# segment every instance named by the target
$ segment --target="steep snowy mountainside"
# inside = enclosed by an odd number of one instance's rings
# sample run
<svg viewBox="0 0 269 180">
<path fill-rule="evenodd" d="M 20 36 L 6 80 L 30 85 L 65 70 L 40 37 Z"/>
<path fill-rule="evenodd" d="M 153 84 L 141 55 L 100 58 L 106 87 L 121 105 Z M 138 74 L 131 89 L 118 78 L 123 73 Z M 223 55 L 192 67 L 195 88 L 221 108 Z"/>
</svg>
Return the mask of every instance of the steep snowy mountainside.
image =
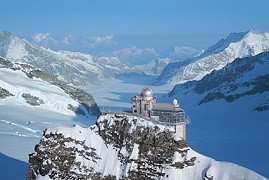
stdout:
<svg viewBox="0 0 269 180">
<path fill-rule="evenodd" d="M 28 154 L 41 137 L 44 129 L 58 125 L 68 125 L 79 124 L 82 126 L 87 126 L 95 122 L 96 116 L 100 114 L 100 111 L 94 100 L 90 94 L 68 85 L 58 80 L 53 76 L 31 66 L 23 64 L 16 64 L 2 58 L 0 58 L 0 145 L 0 152 L 10 157 L 27 162 Z M 2 155 L 0 159 L 1 167 L 6 165 L 7 161 L 2 161 Z M 10 166 L 10 172 L 13 166 Z M 23 177 L 19 177 L 16 179 L 20 179 Z"/>
<path fill-rule="evenodd" d="M 255 56 L 237 59 L 220 70 L 216 70 L 199 81 L 194 81 L 176 85 L 172 91 L 166 96 L 165 101 L 169 102 L 175 98 L 181 102 L 181 106 L 185 109 L 191 119 L 192 124 L 188 128 L 188 141 L 190 145 L 201 153 L 223 161 L 230 161 L 242 165 L 268 177 L 269 177 L 268 168 L 269 156 L 266 155 L 269 150 L 269 142 L 264 139 L 269 136 L 268 128 L 269 126 L 269 58 L 269 52 L 265 52 Z M 226 151 L 223 154 L 223 147 L 226 147 Z M 207 142 L 206 146 L 201 142 Z"/>
<path fill-rule="evenodd" d="M 91 55 L 74 52 L 70 52 L 64 51 L 57 52 L 35 45 L 24 39 L 16 37 L 8 32 L 4 31 L 0 33 L 0 56 L 19 63 L 25 63 L 41 69 L 57 76 L 68 83 L 78 86 L 88 86 L 92 84 L 95 84 L 100 81 L 108 78 L 112 78 L 116 73 L 132 72 L 133 68 L 122 62 L 116 58 L 103 57 L 99 58 L 91 56 Z"/>
<path fill-rule="evenodd" d="M 251 30 L 244 33 L 234 33 L 230 34 L 227 38 L 221 40 L 216 44 L 211 47 L 198 57 L 194 58 L 183 64 L 180 62 L 169 65 L 164 69 L 162 73 L 158 78 L 158 83 L 170 83 L 174 84 L 183 83 L 194 80 L 200 80 L 206 75 L 210 73 L 214 70 L 217 70 L 222 68 L 233 61 L 237 58 L 239 58 L 257 55 L 258 54 L 269 50 L 269 33 L 256 30 Z"/>
<path fill-rule="evenodd" d="M 76 125 L 71 128 L 61 126 L 50 128 L 45 131 L 41 140 L 35 148 L 35 152 L 29 155 L 30 166 L 27 173 L 27 179 L 60 179 L 64 178 L 75 179 L 175 179 L 179 180 L 192 179 L 251 179 L 260 180 L 267 179 L 252 171 L 231 163 L 222 162 L 218 162 L 195 152 L 189 147 L 184 140 L 178 138 L 173 129 L 166 126 L 160 125 L 139 117 L 122 113 L 109 113 L 100 116 L 96 124 L 88 128 L 83 128 Z"/>
<path fill-rule="evenodd" d="M 223 99 L 228 102 L 232 102 L 237 100 L 243 97 L 258 94 L 269 93 L 269 52 L 265 52 L 255 56 L 243 58 L 238 58 L 220 70 L 215 70 L 210 74 L 205 76 L 202 80 L 198 81 L 193 81 L 180 85 L 176 85 L 173 90 L 169 94 L 169 96 L 175 95 L 181 91 L 192 91 L 195 93 L 203 95 L 205 97 L 198 103 L 201 104 L 205 103 L 219 99 Z M 269 110 L 269 97 L 261 96 L 260 101 L 257 101 L 257 103 L 253 104 L 253 110 L 262 111 Z"/>
<path fill-rule="evenodd" d="M 214 45 L 209 48 L 202 54 L 201 53 L 202 57 L 204 57 L 212 54 L 216 54 L 226 49 L 231 43 L 235 43 L 243 39 L 246 34 L 251 31 L 251 30 L 247 32 L 232 33 L 225 38 L 225 39 L 223 38 Z M 252 31 L 255 32 L 255 30 Z"/>
<path fill-rule="evenodd" d="M 25 76 L 24 81 L 20 84 L 22 87 L 24 82 L 28 79 L 29 83 L 31 79 L 39 79 L 39 80 L 56 87 L 60 89 L 76 103 L 67 103 L 70 101 L 63 101 L 63 99 L 55 96 L 56 100 L 46 95 L 50 95 L 48 94 L 43 95 L 42 98 L 38 96 L 39 95 L 43 94 L 39 92 L 34 93 L 36 96 L 28 93 L 27 91 L 31 92 L 31 87 L 33 87 L 34 89 L 35 81 L 26 85 L 30 86 L 26 92 L 15 91 L 20 89 L 20 87 L 12 87 L 12 85 L 8 85 L 4 80 L 0 86 L 3 88 L 5 88 L 1 86 L 7 85 L 5 86 L 10 88 L 2 91 L 14 91 L 14 93 L 10 93 L 14 96 L 17 97 L 21 95 L 25 100 L 29 99 L 34 102 L 28 103 L 33 105 L 42 107 L 46 105 L 53 109 L 57 109 L 57 107 L 61 107 L 61 105 L 55 104 L 55 107 L 50 104 L 59 101 L 59 103 L 66 102 L 65 106 L 69 106 L 66 108 L 80 114 L 86 115 L 88 114 L 98 116 L 100 115 L 100 111 L 92 96 L 92 95 L 72 86 L 68 85 L 64 82 L 57 79 L 56 77 L 38 69 L 26 64 L 13 63 L 7 60 L 0 57 L 0 70 L 2 71 L 6 70 L 7 71 L 16 71 L 12 73 L 19 73 L 23 76 Z M 1 76 L 0 81 L 7 77 L 9 78 L 8 74 L 4 74 L 6 75 Z M 48 105 L 41 99 L 48 99 Z M 59 109 L 60 113 L 66 111 L 63 109 Z M 12 82 L 12 77 L 9 81 Z M 11 76 L 14 78 L 17 76 Z"/>
</svg>

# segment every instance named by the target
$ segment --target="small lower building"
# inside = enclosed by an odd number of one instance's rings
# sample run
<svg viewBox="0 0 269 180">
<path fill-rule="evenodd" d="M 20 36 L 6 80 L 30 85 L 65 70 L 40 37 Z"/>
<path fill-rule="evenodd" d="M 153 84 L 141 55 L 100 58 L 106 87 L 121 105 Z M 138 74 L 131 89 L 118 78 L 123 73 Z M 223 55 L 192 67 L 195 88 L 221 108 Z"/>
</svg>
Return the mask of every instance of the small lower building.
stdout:
<svg viewBox="0 0 269 180">
<path fill-rule="evenodd" d="M 156 98 L 153 93 L 153 91 L 149 88 L 145 88 L 141 91 L 140 95 L 134 96 L 132 98 L 132 113 L 141 115 L 151 119 L 161 124 L 164 124 L 168 126 L 173 126 L 175 127 L 175 131 L 181 138 L 186 139 L 186 124 L 188 124 L 188 122 L 185 116 L 185 111 L 181 108 L 176 99 L 175 98 L 171 104 L 165 103 L 157 103 Z"/>
</svg>

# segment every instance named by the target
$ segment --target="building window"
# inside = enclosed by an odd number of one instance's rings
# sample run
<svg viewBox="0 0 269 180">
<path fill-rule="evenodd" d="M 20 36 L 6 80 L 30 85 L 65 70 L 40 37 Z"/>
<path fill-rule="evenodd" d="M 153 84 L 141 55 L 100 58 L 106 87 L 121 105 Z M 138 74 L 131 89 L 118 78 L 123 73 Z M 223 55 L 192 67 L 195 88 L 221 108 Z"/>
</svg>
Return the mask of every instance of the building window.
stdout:
<svg viewBox="0 0 269 180">
<path fill-rule="evenodd" d="M 183 110 L 179 111 L 166 111 L 156 110 L 152 110 L 151 112 L 151 116 L 159 116 L 159 118 L 160 122 L 171 123 L 176 123 L 185 122 L 185 112 Z"/>
</svg>

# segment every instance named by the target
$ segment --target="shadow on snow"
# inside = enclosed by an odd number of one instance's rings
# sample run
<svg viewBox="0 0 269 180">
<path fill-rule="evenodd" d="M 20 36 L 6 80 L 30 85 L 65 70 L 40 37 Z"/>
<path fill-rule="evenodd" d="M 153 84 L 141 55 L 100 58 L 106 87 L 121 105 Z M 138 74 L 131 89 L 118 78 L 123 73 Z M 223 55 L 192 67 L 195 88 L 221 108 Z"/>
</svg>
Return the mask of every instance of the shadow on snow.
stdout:
<svg viewBox="0 0 269 180">
<path fill-rule="evenodd" d="M 0 154 L 0 161 L 1 175 L 1 179 L 6 180 L 13 180 L 15 179 L 17 180 L 24 179 L 22 180 L 26 179 L 26 174 L 29 164 L 25 162 L 9 157 L 1 153 Z"/>
</svg>

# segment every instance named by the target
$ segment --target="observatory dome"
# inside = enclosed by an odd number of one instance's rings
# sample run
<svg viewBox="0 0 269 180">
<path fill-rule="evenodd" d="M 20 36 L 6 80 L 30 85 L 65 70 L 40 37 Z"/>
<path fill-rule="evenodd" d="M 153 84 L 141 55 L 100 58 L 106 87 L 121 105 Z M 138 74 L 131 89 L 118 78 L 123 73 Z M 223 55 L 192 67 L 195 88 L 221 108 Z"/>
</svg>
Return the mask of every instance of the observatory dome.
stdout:
<svg viewBox="0 0 269 180">
<path fill-rule="evenodd" d="M 147 97 L 145 98 L 149 97 L 153 97 L 153 93 L 152 89 L 148 88 L 144 88 L 141 93 L 142 98 L 143 97 Z"/>
</svg>

